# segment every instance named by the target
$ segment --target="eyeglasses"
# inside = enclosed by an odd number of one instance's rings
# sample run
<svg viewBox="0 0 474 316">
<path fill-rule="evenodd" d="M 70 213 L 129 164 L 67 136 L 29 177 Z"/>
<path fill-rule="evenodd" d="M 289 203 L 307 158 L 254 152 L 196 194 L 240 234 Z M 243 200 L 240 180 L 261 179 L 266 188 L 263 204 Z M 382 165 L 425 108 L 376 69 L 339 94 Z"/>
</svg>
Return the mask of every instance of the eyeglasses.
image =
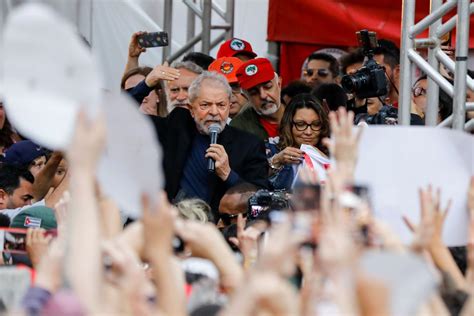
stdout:
<svg viewBox="0 0 474 316">
<path fill-rule="evenodd" d="M 237 218 L 239 214 L 234 214 L 220 213 L 220 217 L 224 225 L 227 226 L 231 225 Z M 242 216 L 245 218 L 247 214 L 246 213 L 242 213 Z"/>
<path fill-rule="evenodd" d="M 320 77 L 327 77 L 329 74 L 329 70 L 324 68 L 320 69 L 306 69 L 304 72 L 304 74 L 310 77 L 316 72 Z"/>
<path fill-rule="evenodd" d="M 305 122 L 301 121 L 295 122 L 293 121 L 292 123 L 298 131 L 305 131 L 309 126 L 312 131 L 320 131 L 322 127 L 320 122 L 316 121 L 311 123 L 312 124 L 308 124 Z"/>
<path fill-rule="evenodd" d="M 413 93 L 414 97 L 418 97 L 421 96 L 426 95 L 427 91 L 425 88 L 419 86 L 414 89 L 413 88 Z"/>
</svg>

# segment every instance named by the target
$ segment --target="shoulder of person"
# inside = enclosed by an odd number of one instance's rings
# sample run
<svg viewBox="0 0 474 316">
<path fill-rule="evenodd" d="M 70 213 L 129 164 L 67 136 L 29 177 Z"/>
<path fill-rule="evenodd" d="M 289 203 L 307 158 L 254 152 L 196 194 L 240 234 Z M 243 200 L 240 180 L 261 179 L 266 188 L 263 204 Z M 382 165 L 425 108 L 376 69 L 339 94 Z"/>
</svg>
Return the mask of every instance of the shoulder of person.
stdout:
<svg viewBox="0 0 474 316">
<path fill-rule="evenodd" d="M 234 141 L 236 140 L 248 142 L 259 142 L 260 140 L 256 135 L 248 131 L 240 129 L 240 128 L 232 126 L 227 125 L 226 127 L 227 131 L 231 136 L 232 134 L 232 138 Z"/>
<path fill-rule="evenodd" d="M 233 118 L 230 124 L 232 126 L 237 126 L 237 127 L 251 123 L 253 121 L 258 121 L 258 116 L 254 109 L 251 107 L 249 107 L 243 111 Z"/>
</svg>

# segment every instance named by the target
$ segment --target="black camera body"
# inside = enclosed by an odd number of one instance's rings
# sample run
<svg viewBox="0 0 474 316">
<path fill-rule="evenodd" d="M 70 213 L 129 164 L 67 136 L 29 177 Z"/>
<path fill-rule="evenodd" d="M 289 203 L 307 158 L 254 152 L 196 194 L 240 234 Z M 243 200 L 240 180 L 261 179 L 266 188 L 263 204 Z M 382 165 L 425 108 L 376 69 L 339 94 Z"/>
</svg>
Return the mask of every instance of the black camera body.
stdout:
<svg viewBox="0 0 474 316">
<path fill-rule="evenodd" d="M 365 120 L 367 124 L 376 125 L 397 125 L 398 123 L 398 110 L 392 106 L 388 105 L 384 105 L 379 111 L 376 115 L 368 116 Z"/>
<path fill-rule="evenodd" d="M 362 30 L 357 33 L 360 47 L 363 48 L 364 52 L 368 59 L 364 66 L 355 73 L 351 75 L 346 75 L 342 77 L 341 82 L 342 87 L 349 93 L 355 94 L 359 99 L 382 96 L 388 94 L 387 85 L 387 80 L 384 67 L 379 65 L 373 58 L 373 49 L 377 47 L 378 45 L 375 32 L 370 32 L 366 30 Z"/>
<path fill-rule="evenodd" d="M 289 202 L 288 197 L 286 191 L 282 190 L 276 191 L 270 191 L 263 189 L 256 191 L 249 199 L 248 202 L 248 210 L 247 219 L 253 220 L 256 219 L 261 219 L 266 220 L 268 216 L 268 211 L 277 210 L 283 210 L 289 208 Z"/>
</svg>

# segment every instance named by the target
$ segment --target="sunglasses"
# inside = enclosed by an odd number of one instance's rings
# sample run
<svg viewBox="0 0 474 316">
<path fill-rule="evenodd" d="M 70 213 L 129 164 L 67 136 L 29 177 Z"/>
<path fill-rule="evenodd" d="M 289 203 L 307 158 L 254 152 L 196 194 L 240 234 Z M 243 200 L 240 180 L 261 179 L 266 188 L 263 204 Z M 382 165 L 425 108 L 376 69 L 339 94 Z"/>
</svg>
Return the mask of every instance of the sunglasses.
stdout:
<svg viewBox="0 0 474 316">
<path fill-rule="evenodd" d="M 426 95 L 427 91 L 427 90 L 422 87 L 419 86 L 414 89 L 413 88 L 413 93 L 414 97 L 418 97 L 421 96 Z"/>
<path fill-rule="evenodd" d="M 220 217 L 222 221 L 225 226 L 228 226 L 236 222 L 237 218 L 239 214 L 232 214 L 222 213 L 221 212 Z M 242 215 L 245 219 L 247 215 L 247 213 L 242 213 Z"/>
<path fill-rule="evenodd" d="M 329 75 L 329 71 L 330 70 L 322 68 L 324 69 L 316 69 L 318 70 L 312 69 L 306 69 L 304 72 L 304 74 L 311 77 L 315 72 L 315 70 L 319 77 L 327 77 Z"/>
</svg>

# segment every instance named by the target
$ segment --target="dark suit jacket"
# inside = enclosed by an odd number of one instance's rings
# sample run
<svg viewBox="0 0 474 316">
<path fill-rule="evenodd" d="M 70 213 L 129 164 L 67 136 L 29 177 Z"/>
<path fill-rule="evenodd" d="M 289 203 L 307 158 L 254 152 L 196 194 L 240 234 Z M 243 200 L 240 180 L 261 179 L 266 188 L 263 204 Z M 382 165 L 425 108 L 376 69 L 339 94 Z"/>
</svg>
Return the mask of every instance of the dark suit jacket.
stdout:
<svg viewBox="0 0 474 316">
<path fill-rule="evenodd" d="M 175 108 L 168 117 L 164 118 L 154 117 L 154 121 L 159 140 L 163 147 L 164 158 L 163 163 L 166 184 L 165 189 L 170 200 L 176 196 L 180 188 L 180 182 L 185 165 L 190 152 L 194 137 L 198 133 L 195 123 L 188 110 L 181 108 Z M 241 180 L 254 184 L 259 187 L 264 188 L 268 188 L 268 163 L 266 158 L 264 142 L 260 140 L 255 136 L 251 134 L 237 129 L 227 125 L 219 135 L 217 143 L 223 145 L 227 153 L 231 169 L 239 175 Z M 210 176 L 209 185 L 209 191 L 211 199 L 210 204 L 216 220 L 218 219 L 218 208 L 220 200 L 228 188 L 225 182 L 215 175 Z"/>
</svg>

